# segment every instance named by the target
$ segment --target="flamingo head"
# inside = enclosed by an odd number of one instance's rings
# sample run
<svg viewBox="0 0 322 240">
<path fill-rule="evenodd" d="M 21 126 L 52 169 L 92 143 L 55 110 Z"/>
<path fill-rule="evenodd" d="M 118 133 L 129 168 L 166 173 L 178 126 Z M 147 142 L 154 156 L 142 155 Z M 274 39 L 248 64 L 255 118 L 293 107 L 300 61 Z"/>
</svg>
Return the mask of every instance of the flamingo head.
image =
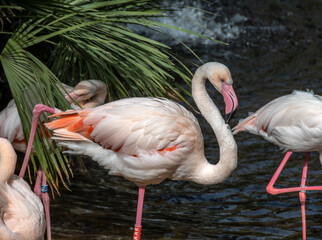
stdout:
<svg viewBox="0 0 322 240">
<path fill-rule="evenodd" d="M 212 67 L 216 67 L 216 70 L 212 69 L 213 70 L 208 72 L 212 73 L 208 77 L 209 80 L 212 84 L 223 96 L 225 104 L 226 122 L 227 123 L 233 116 L 238 106 L 238 100 L 236 95 L 232 86 L 233 82 L 229 69 L 224 65 L 220 63 L 212 63 Z"/>
<path fill-rule="evenodd" d="M 95 107 L 104 103 L 107 95 L 106 87 L 104 83 L 102 81 L 98 80 L 86 80 L 79 82 L 74 88 L 71 94 L 70 94 L 79 105 L 84 108 Z"/>
</svg>

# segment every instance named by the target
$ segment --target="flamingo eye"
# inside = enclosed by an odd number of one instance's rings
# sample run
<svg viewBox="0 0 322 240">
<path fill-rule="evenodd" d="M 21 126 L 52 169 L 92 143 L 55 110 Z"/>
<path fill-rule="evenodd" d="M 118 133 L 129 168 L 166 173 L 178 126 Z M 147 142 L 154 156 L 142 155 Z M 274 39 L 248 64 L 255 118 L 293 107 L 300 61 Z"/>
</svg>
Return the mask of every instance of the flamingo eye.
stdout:
<svg viewBox="0 0 322 240">
<path fill-rule="evenodd" d="M 225 81 L 222 77 L 221 80 L 220 78 L 221 82 L 225 82 Z"/>
</svg>

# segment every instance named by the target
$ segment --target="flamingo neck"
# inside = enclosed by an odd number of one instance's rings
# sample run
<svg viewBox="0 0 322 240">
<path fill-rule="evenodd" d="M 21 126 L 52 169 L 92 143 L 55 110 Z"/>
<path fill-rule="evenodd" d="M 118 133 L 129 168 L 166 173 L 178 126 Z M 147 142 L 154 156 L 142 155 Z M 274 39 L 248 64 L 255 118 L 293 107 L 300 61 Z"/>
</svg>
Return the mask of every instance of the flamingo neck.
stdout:
<svg viewBox="0 0 322 240">
<path fill-rule="evenodd" d="M 205 86 L 205 82 L 207 78 L 205 69 L 201 66 L 196 72 L 192 80 L 192 95 L 195 101 L 195 102 L 201 113 L 208 122 L 212 128 L 215 134 L 219 144 L 220 152 L 220 158 L 217 164 L 210 164 L 206 158 L 203 153 L 204 161 L 199 161 L 199 164 L 196 168 L 194 176 L 192 180 L 198 183 L 203 184 L 214 184 L 222 182 L 228 178 L 237 166 L 237 145 L 235 141 L 231 131 L 229 125 L 225 123 L 218 109 L 207 93 Z"/>
<path fill-rule="evenodd" d="M 14 173 L 17 157 L 13 148 L 11 144 L 7 139 L 1 138 L 0 139 L 0 184 L 7 182 L 8 182 L 11 177 Z"/>
</svg>

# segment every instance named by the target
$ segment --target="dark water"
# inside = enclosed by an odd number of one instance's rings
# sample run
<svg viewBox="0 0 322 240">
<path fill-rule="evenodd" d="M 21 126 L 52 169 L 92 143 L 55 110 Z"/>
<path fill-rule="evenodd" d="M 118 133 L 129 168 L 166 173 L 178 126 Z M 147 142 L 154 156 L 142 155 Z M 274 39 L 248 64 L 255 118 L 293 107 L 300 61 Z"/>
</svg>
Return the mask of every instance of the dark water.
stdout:
<svg viewBox="0 0 322 240">
<path fill-rule="evenodd" d="M 322 28 L 321 1 L 248 1 L 214 1 L 213 5 L 196 2 L 201 7 L 214 12 L 215 16 L 199 19 L 215 32 L 219 32 L 230 45 L 225 46 L 194 39 L 187 39 L 183 36 L 177 36 L 194 44 L 193 48 L 203 61 L 220 61 L 230 68 L 234 81 L 234 87 L 240 102 L 240 107 L 230 126 L 234 126 L 239 118 L 244 118 L 250 111 L 254 111 L 276 97 L 290 93 L 295 89 L 311 89 L 322 96 L 321 26 Z M 266 193 L 265 188 L 283 156 L 278 148 L 258 137 L 245 133 L 241 133 L 235 137 L 239 148 L 239 158 L 238 167 L 228 180 L 221 184 L 210 186 L 203 186 L 188 182 L 167 180 L 158 185 L 147 187 L 144 206 L 142 239 L 301 239 L 301 214 L 298 193 L 291 193 L 273 196 Z M 131 239 L 135 218 L 137 199 L 137 189 L 134 184 L 122 178 L 108 175 L 107 172 L 89 160 L 84 160 L 90 176 L 83 174 L 80 168 L 76 167 L 70 187 L 72 191 L 62 189 L 62 196 L 51 201 L 53 239 Z M 307 239 L 322 239 L 322 192 L 307 192 Z M 278 187 L 299 186 L 301 177 L 304 154 L 294 154 L 278 181 Z M 217 142 L 209 126 L 202 117 L 198 115 L 205 139 L 206 156 L 215 163 L 218 158 L 218 147 Z M 317 155 L 313 154 L 309 165 L 308 185 L 321 185 L 321 167 Z M 217 104 L 221 105 L 221 97 L 213 90 L 209 89 Z M 178 7 L 185 2 L 180 1 L 175 3 Z M 187 53 L 187 58 L 193 58 Z"/>
</svg>

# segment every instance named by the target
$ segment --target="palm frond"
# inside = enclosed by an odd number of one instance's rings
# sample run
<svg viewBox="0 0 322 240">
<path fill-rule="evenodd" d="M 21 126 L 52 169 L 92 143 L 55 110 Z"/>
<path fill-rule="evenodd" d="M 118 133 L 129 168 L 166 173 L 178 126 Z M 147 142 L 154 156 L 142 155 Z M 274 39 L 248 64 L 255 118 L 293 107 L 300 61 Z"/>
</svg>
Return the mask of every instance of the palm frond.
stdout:
<svg viewBox="0 0 322 240">
<path fill-rule="evenodd" d="M 56 106 L 62 109 L 66 109 L 68 103 L 58 88 L 60 82 L 57 78 L 45 65 L 29 52 L 21 48 L 20 44 L 14 41 L 15 37 L 14 35 L 8 42 L 0 55 L 0 59 L 20 116 L 24 131 L 25 139 L 29 139 L 29 131 L 31 123 L 31 119 L 33 106 L 37 103 L 43 103 L 50 106 Z M 45 137 L 43 140 L 42 136 L 46 136 L 49 132 L 40 125 L 40 129 L 35 138 L 34 148 L 37 154 L 40 166 L 44 169 L 49 182 L 57 182 L 57 178 L 60 178 L 65 185 L 64 179 L 68 180 L 71 170 L 68 165 L 68 160 L 65 156 L 61 156 L 60 151 L 56 152 L 56 158 L 50 150 L 51 143 L 56 150 L 57 148 L 54 143 L 49 142 Z M 37 165 L 32 155 L 32 160 L 35 171 Z M 50 185 L 53 187 L 58 191 L 58 185 Z M 56 159 L 57 156 L 58 161 L 48 161 L 48 159 Z M 45 121 L 44 117 L 41 121 Z M 62 173 L 60 169 L 64 172 Z"/>
<path fill-rule="evenodd" d="M 67 83 L 75 83 L 85 79 L 99 79 L 105 82 L 107 87 L 109 100 L 133 96 L 163 96 L 168 97 L 172 94 L 185 102 L 182 92 L 191 95 L 176 80 L 183 81 L 189 86 L 192 74 L 181 60 L 173 54 L 168 46 L 133 32 L 128 26 L 137 25 L 158 31 L 162 28 L 174 29 L 205 38 L 206 37 L 192 31 L 160 23 L 150 19 L 162 16 L 164 12 L 157 1 L 151 0 L 113 0 L 109 1 L 65 0 L 13 0 L 9 1 L 0 0 L 1 25 L 0 34 L 7 37 L 0 40 L 0 47 L 3 46 L 0 56 L 0 60 L 23 124 L 25 139 L 28 139 L 31 121 L 31 109 L 35 103 L 43 103 L 50 106 L 66 110 L 68 103 L 59 89 L 60 81 Z M 60 179 L 64 185 L 72 173 L 67 157 L 60 153 L 56 145 L 41 137 L 49 133 L 41 126 L 36 138 L 34 147 L 39 163 L 32 158 L 34 170 L 40 164 L 45 171 L 49 183 L 53 190 L 58 191 L 58 183 Z M 192 54 L 197 57 L 193 50 L 185 45 Z"/>
</svg>

